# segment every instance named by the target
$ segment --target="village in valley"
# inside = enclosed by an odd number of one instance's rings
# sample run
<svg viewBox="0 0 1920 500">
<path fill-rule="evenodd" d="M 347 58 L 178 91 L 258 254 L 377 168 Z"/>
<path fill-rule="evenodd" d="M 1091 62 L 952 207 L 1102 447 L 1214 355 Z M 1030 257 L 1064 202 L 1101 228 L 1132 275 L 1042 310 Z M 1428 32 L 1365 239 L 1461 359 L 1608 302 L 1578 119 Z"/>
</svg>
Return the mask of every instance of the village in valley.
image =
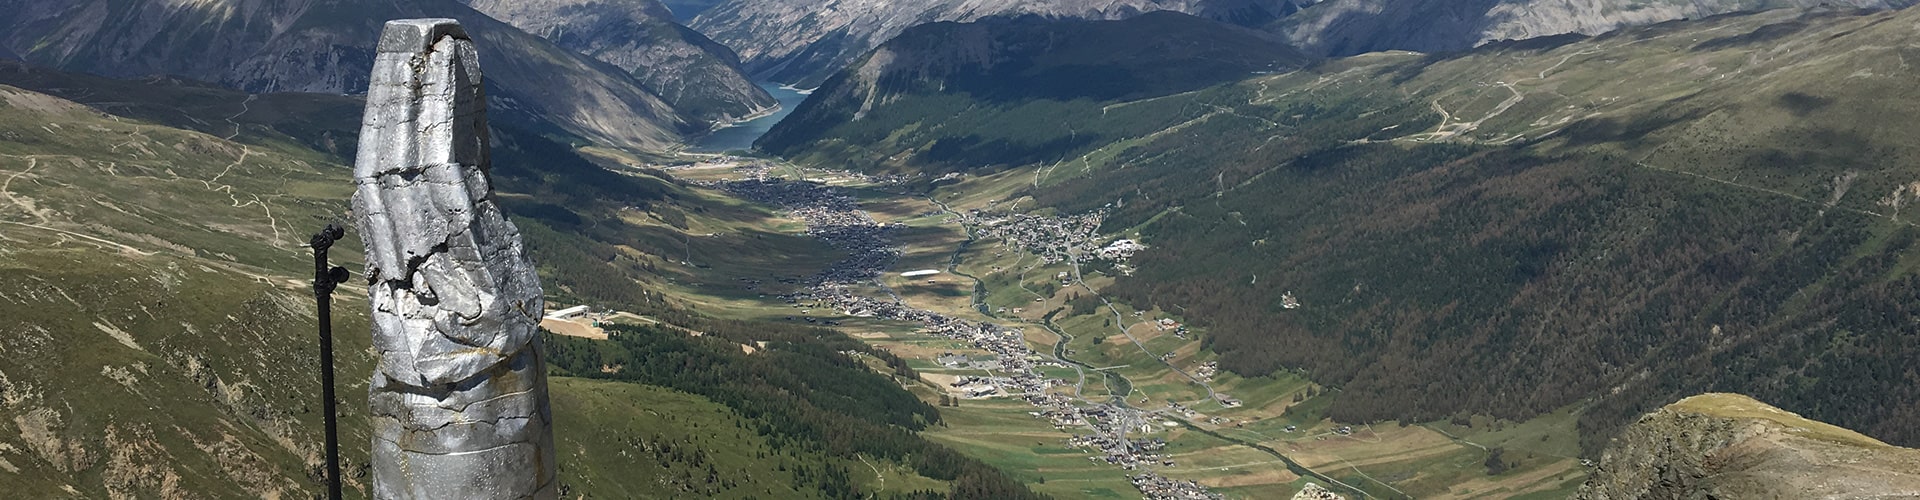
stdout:
<svg viewBox="0 0 1920 500">
<path fill-rule="evenodd" d="M 1082 382 L 1047 377 L 1040 368 L 1068 368 L 1073 365 L 1032 350 L 1021 329 L 950 316 L 911 306 L 890 289 L 880 298 L 859 293 L 858 285 L 875 283 L 894 266 L 901 254 L 891 237 L 903 224 L 877 222 L 841 190 L 818 183 L 777 179 L 759 175 L 749 179 L 711 182 L 706 185 L 739 197 L 782 208 L 807 224 L 807 233 L 844 250 L 849 256 L 808 280 L 806 289 L 780 298 L 807 313 L 817 310 L 835 311 L 846 316 L 918 323 L 922 333 L 955 340 L 986 355 L 940 354 L 934 362 L 949 369 L 984 371 L 984 375 L 955 377 L 944 385 L 951 398 L 1014 397 L 1039 408 L 1030 414 L 1047 420 L 1062 430 L 1085 432 L 1065 438 L 1067 444 L 1094 454 L 1088 458 L 1130 471 L 1133 483 L 1150 498 L 1183 499 L 1223 498 L 1196 482 L 1167 479 L 1156 474 L 1152 468 L 1177 466 L 1175 461 L 1158 453 L 1167 446 L 1163 438 L 1130 437 L 1154 433 L 1169 422 L 1158 415 L 1167 410 L 1145 411 L 1119 403 L 1092 402 L 1054 389 L 1074 386 Z M 1066 218 L 1012 216 L 981 222 L 986 234 L 1027 243 L 1030 250 L 1059 262 L 1085 253 L 1098 254 L 1105 248 L 1096 246 L 1099 213 Z M 1125 240 L 1104 254 L 1122 260 L 1139 246 Z M 902 279 L 924 278 L 942 273 L 938 269 L 926 269 L 897 273 Z M 957 218 L 963 221 L 980 221 L 978 212 Z"/>
<path fill-rule="evenodd" d="M 1107 474 L 1150 499 L 1195 499 L 1304 494 L 1353 497 L 1351 491 L 1386 491 L 1393 486 L 1369 478 L 1349 460 L 1387 452 L 1390 439 L 1441 440 L 1425 453 L 1473 449 L 1420 427 L 1387 430 L 1329 422 L 1317 412 L 1290 416 L 1291 407 L 1323 400 L 1329 391 L 1298 377 L 1248 379 L 1223 373 L 1217 360 L 1202 348 L 1203 333 L 1165 310 L 1139 311 L 1100 296 L 1099 290 L 1133 271 L 1128 260 L 1151 245 L 1104 228 L 1105 210 L 1072 215 L 1019 212 L 1017 201 L 940 199 L 898 193 L 914 179 L 795 167 L 742 157 L 705 166 L 677 167 L 690 183 L 766 206 L 804 226 L 803 233 L 838 250 L 843 257 L 810 276 L 736 276 L 740 286 L 787 311 L 770 318 L 837 328 L 908 360 L 920 377 L 902 385 L 947 408 L 945 414 L 1004 420 L 1016 414 L 1032 423 L 1005 428 L 1006 439 L 1037 439 L 1041 448 L 1081 454 L 1084 466 L 1050 465 L 1033 471 L 1036 480 L 1064 481 L 1060 474 L 1103 485 Z M 1302 301 L 1289 291 L 1282 300 L 1285 309 L 1300 309 Z M 1096 305 L 1091 311 L 1068 306 L 1075 299 Z M 951 443 L 963 448 L 983 444 L 964 440 Z"/>
<path fill-rule="evenodd" d="M 941 353 L 933 361 L 946 369 L 984 372 L 980 375 L 957 376 L 942 385 L 952 400 L 1002 397 L 1019 398 L 1037 408 L 1029 413 L 1071 433 L 1063 442 L 1091 453 L 1088 459 L 1126 470 L 1132 483 L 1150 498 L 1183 499 L 1223 498 L 1196 481 L 1163 478 L 1154 469 L 1177 467 L 1177 461 L 1160 453 L 1167 447 L 1164 437 L 1146 437 L 1174 424 L 1160 414 L 1181 408 L 1176 402 L 1165 409 L 1146 411 L 1118 402 L 1094 402 L 1076 396 L 1083 382 L 1045 376 L 1041 368 L 1068 369 L 1073 364 L 1032 350 L 1020 328 L 960 318 L 914 307 L 888 288 L 879 297 L 861 293 L 861 285 L 877 283 L 897 262 L 902 252 L 892 239 L 904 224 L 878 222 L 841 189 L 814 182 L 781 180 L 760 169 L 747 179 L 709 182 L 705 185 L 745 199 L 778 207 L 806 223 L 807 233 L 845 251 L 849 256 L 808 279 L 805 290 L 779 297 L 804 312 L 831 311 L 850 317 L 919 323 L 921 333 L 954 340 L 984 354 Z M 1001 238 L 1054 264 L 1085 256 L 1122 261 L 1143 247 L 1128 239 L 1102 245 L 1099 240 L 1100 213 L 1063 217 L 988 215 L 976 210 L 950 217 L 950 221 L 980 228 L 980 237 Z M 908 280 L 942 274 L 938 268 L 895 273 Z"/>
</svg>

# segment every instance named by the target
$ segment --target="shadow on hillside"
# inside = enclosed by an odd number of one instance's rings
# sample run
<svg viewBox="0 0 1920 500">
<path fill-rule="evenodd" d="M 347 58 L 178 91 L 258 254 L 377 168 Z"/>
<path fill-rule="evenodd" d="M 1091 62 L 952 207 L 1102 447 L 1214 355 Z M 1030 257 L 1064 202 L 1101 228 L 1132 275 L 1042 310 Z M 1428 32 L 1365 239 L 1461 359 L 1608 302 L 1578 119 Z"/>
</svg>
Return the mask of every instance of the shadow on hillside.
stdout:
<svg viewBox="0 0 1920 500">
<path fill-rule="evenodd" d="M 1797 20 L 1765 25 L 1747 33 L 1711 39 L 1695 45 L 1688 50 L 1692 52 L 1702 52 L 1754 46 L 1787 38 L 1808 28 L 1810 24 Z"/>
<path fill-rule="evenodd" d="M 1611 118 L 1592 118 L 1576 122 L 1566 127 L 1559 135 L 1566 138 L 1570 146 L 1588 146 L 1609 143 L 1619 143 L 1628 148 L 1640 145 L 1651 134 L 1666 128 L 1692 122 L 1706 116 L 1709 112 L 1696 107 L 1680 111 L 1662 111 L 1629 119 Z M 1667 110 L 1672 110 L 1674 105 L 1684 102 L 1688 97 L 1667 102 Z"/>
</svg>

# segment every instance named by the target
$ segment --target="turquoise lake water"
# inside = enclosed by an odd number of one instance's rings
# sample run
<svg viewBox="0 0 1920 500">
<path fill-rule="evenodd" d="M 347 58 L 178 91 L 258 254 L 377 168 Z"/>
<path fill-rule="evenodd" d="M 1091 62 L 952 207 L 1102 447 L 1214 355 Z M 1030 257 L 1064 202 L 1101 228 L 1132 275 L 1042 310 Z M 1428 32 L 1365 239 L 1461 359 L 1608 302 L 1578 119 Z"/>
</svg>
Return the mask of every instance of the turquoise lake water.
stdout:
<svg viewBox="0 0 1920 500">
<path fill-rule="evenodd" d="M 781 109 L 770 115 L 718 130 L 698 140 L 690 149 L 696 152 L 717 152 L 750 149 L 755 141 L 792 112 L 807 96 L 794 89 L 782 88 L 780 84 L 769 82 L 760 82 L 759 86 L 767 91 L 780 103 Z"/>
</svg>

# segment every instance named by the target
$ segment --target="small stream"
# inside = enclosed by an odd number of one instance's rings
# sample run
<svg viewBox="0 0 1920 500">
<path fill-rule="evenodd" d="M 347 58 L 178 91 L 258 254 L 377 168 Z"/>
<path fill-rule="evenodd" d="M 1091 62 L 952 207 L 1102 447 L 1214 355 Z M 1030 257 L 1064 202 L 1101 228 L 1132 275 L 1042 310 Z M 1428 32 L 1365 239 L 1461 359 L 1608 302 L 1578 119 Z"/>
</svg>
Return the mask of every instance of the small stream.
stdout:
<svg viewBox="0 0 1920 500">
<path fill-rule="evenodd" d="M 1094 371 L 1104 376 L 1109 395 L 1113 404 L 1127 408 L 1127 398 L 1132 392 L 1131 382 L 1119 374 L 1109 371 L 1097 371 L 1096 367 L 1071 358 L 1066 354 L 1066 346 L 1074 338 L 1048 321 L 1037 323 L 1026 322 L 1017 318 L 1013 321 L 1031 324 L 1036 324 L 1055 334 L 1060 340 L 1053 345 L 1053 356 L 1062 361 L 1076 365 L 1084 386 L 1086 371 Z M 964 254 L 977 240 L 972 227 L 961 224 L 967 235 L 967 240 L 959 244 L 950 258 L 946 271 L 952 274 L 968 278 L 974 282 L 973 306 L 986 317 L 998 320 L 1005 320 L 994 313 L 991 306 L 985 302 L 987 291 L 983 281 L 979 278 L 958 270 Z M 946 204 L 927 196 L 928 201 L 940 207 L 945 213 L 958 215 Z M 1080 396 L 1080 387 L 1076 387 L 1075 395 Z"/>
</svg>

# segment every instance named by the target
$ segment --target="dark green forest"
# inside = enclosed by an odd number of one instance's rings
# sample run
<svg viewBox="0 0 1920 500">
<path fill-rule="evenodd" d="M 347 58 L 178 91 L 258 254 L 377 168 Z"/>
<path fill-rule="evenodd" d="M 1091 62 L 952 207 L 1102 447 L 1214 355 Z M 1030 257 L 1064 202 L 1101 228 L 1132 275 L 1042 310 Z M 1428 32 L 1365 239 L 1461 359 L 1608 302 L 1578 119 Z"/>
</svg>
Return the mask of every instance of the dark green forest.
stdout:
<svg viewBox="0 0 1920 500">
<path fill-rule="evenodd" d="M 913 432 L 941 422 L 937 410 L 901 388 L 895 377 L 913 376 L 899 359 L 832 331 L 802 327 L 714 321 L 700 324 L 710 335 L 695 337 L 676 331 L 646 326 L 613 326 L 610 341 L 596 341 L 548 335 L 545 340 L 551 366 L 556 374 L 644 383 L 697 394 L 734 409 L 740 417 L 756 424 L 758 432 L 779 448 L 789 447 L 850 459 L 863 455 L 904 463 L 923 476 L 953 483 L 948 492 L 915 492 L 902 498 L 1007 499 L 1044 498 L 992 467 L 919 437 Z M 811 486 L 835 498 L 867 498 L 871 494 L 848 482 L 847 473 L 829 466 L 810 476 L 816 483 Z M 846 351 L 881 357 L 897 368 L 894 374 L 874 373 Z M 764 351 L 749 356 L 738 347 L 749 338 L 769 343 Z"/>
</svg>

